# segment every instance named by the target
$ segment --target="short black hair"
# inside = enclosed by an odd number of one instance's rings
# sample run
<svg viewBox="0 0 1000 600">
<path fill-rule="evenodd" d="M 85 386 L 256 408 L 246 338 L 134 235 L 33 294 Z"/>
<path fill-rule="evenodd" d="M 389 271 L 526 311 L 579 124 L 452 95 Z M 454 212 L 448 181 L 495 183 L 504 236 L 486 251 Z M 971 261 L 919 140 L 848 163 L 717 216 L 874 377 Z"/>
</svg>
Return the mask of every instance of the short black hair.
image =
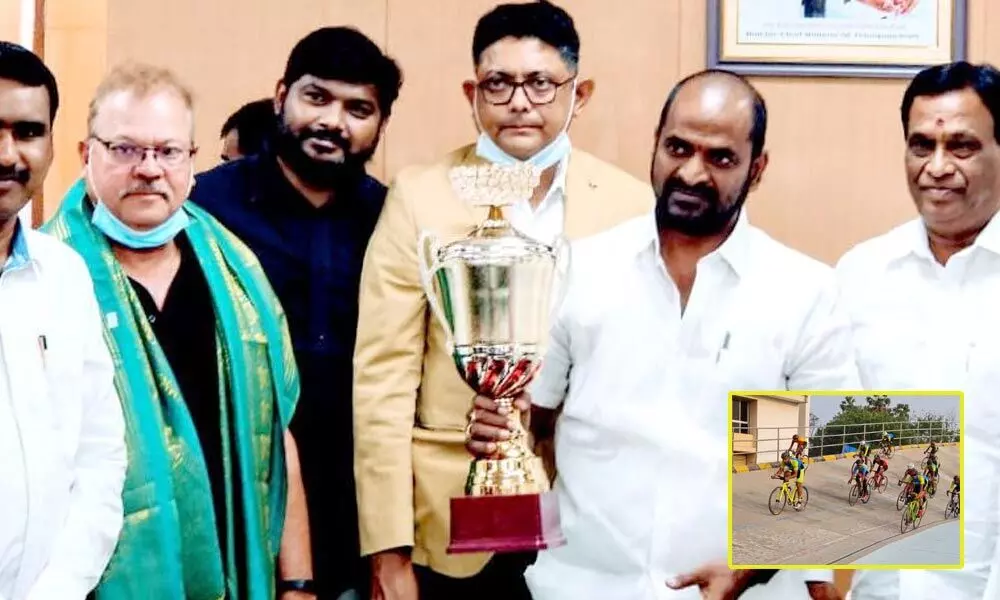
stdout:
<svg viewBox="0 0 1000 600">
<path fill-rule="evenodd" d="M 396 62 L 382 52 L 374 42 L 354 27 L 325 27 L 309 33 L 296 44 L 289 55 L 282 80 L 286 86 L 290 86 L 304 76 L 309 75 L 322 79 L 340 81 L 353 84 L 369 84 L 375 87 L 379 108 L 383 118 L 389 116 L 402 84 L 402 73 Z"/>
<path fill-rule="evenodd" d="M 1000 72 L 990 64 L 970 64 L 966 60 L 933 66 L 922 70 L 912 79 L 904 93 L 900 110 L 904 139 L 908 136 L 910 114 L 914 101 L 919 97 L 936 96 L 955 91 L 970 89 L 975 92 L 992 115 L 994 126 L 994 139 L 1000 142 Z"/>
<path fill-rule="evenodd" d="M 685 77 L 672 88 L 662 108 L 656 133 L 658 138 L 664 126 L 667 117 L 676 97 L 686 84 L 703 78 L 713 76 L 729 78 L 740 84 L 751 95 L 753 116 L 750 137 L 752 148 L 751 158 L 758 158 L 762 153 L 765 145 L 767 124 L 767 109 L 765 100 L 756 88 L 744 77 L 733 72 L 721 69 L 706 69 Z"/>
<path fill-rule="evenodd" d="M 59 95 L 56 81 L 52 72 L 36 54 L 17 44 L 5 41 L 0 41 L 0 79 L 7 79 L 29 87 L 35 87 L 44 86 L 49 96 L 49 110 L 50 124 L 54 122 L 59 104 Z"/>
<path fill-rule="evenodd" d="M 274 102 L 272 98 L 264 98 L 245 104 L 227 118 L 220 131 L 220 137 L 224 137 L 232 130 L 236 130 L 238 137 L 238 146 L 241 154 L 246 156 L 259 153 L 275 130 L 276 122 L 276 117 L 274 109 Z"/>
<path fill-rule="evenodd" d="M 483 52 L 490 46 L 508 36 L 518 39 L 535 38 L 557 50 L 572 72 L 577 70 L 580 57 L 580 40 L 572 18 L 565 10 L 549 2 L 543 0 L 539 2 L 515 4 L 500 4 L 479 19 L 473 36 L 472 55 L 474 65 L 478 65 Z"/>
</svg>

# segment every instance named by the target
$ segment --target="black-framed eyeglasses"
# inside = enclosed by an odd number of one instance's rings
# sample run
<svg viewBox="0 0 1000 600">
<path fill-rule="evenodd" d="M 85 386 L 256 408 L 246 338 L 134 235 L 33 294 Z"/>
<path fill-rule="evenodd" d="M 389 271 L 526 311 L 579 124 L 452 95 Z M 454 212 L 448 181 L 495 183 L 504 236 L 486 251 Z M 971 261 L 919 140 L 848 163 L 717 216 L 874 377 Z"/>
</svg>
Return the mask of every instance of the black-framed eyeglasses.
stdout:
<svg viewBox="0 0 1000 600">
<path fill-rule="evenodd" d="M 570 77 L 560 83 L 543 76 L 533 76 L 519 82 L 510 76 L 496 75 L 479 82 L 477 86 L 486 102 L 493 105 L 504 105 L 509 104 L 518 88 L 522 88 L 528 101 L 534 105 L 545 105 L 553 102 L 560 88 L 573 81 L 576 77 Z"/>
<path fill-rule="evenodd" d="M 109 141 L 96 136 L 90 137 L 105 147 L 112 162 L 124 166 L 135 166 L 141 164 L 149 152 L 153 153 L 154 158 L 162 167 L 177 167 L 195 155 L 198 149 L 194 147 L 188 148 L 171 144 L 155 146 L 145 146 L 125 141 Z"/>
</svg>

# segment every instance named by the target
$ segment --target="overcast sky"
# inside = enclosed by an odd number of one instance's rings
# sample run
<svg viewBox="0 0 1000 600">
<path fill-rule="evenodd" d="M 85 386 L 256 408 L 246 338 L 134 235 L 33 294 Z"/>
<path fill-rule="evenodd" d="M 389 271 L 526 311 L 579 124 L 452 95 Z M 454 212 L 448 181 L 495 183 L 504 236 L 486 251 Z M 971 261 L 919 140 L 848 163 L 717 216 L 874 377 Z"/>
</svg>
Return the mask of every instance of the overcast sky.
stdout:
<svg viewBox="0 0 1000 600">
<path fill-rule="evenodd" d="M 959 396 L 949 395 L 944 396 L 904 395 L 890 396 L 891 401 L 890 408 L 902 403 L 909 404 L 911 411 L 911 416 L 916 417 L 929 412 L 941 415 L 958 421 L 959 413 Z M 818 425 L 822 425 L 835 416 L 839 411 L 840 402 L 844 399 L 843 395 L 828 396 L 810 395 L 810 412 L 819 418 Z M 856 405 L 866 406 L 865 396 L 855 395 Z"/>
</svg>

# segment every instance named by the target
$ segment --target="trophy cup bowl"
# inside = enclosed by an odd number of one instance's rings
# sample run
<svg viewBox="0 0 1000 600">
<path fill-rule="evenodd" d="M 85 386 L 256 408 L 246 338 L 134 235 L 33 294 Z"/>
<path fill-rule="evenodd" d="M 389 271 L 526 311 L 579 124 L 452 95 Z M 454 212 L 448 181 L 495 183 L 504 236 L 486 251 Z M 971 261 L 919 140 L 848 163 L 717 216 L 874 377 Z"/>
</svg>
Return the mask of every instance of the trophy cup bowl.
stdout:
<svg viewBox="0 0 1000 600">
<path fill-rule="evenodd" d="M 489 206 L 489 217 L 466 237 L 443 246 L 433 234 L 422 232 L 418 245 L 421 278 L 432 311 L 443 326 L 457 371 L 473 392 L 493 399 L 499 405 L 507 408 L 517 428 L 508 439 L 498 443 L 495 455 L 473 460 L 466 481 L 465 496 L 451 499 L 451 540 L 448 553 L 529 551 L 554 547 L 566 543 L 559 527 L 558 506 L 541 459 L 533 454 L 512 399 L 524 391 L 540 368 L 549 334 L 551 317 L 568 259 L 568 246 L 560 239 L 553 245 L 541 243 L 517 231 L 504 219 L 501 206 L 530 196 L 540 176 L 531 166 L 478 165 L 454 167 L 450 177 L 458 195 L 475 204 Z"/>
</svg>

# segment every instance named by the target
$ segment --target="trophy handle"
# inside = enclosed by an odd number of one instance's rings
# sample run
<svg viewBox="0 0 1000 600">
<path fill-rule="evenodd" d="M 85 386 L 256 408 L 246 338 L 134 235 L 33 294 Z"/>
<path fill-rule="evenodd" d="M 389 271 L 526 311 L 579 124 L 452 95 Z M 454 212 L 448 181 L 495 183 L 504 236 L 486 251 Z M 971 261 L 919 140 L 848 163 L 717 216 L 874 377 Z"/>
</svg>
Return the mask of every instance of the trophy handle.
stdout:
<svg viewBox="0 0 1000 600">
<path fill-rule="evenodd" d="M 418 240 L 417 248 L 420 277 L 431 311 L 439 322 L 446 336 L 446 343 L 449 353 L 453 351 L 454 341 L 449 324 L 434 283 L 434 279 L 442 266 L 438 259 L 438 252 L 440 248 L 440 243 L 436 236 L 426 231 L 421 231 Z"/>
<path fill-rule="evenodd" d="M 553 242 L 553 249 L 556 255 L 555 274 L 554 280 L 555 288 L 549 318 L 551 326 L 555 321 L 566 297 L 568 289 L 568 280 L 571 263 L 571 246 L 564 235 L 558 235 Z"/>
</svg>

